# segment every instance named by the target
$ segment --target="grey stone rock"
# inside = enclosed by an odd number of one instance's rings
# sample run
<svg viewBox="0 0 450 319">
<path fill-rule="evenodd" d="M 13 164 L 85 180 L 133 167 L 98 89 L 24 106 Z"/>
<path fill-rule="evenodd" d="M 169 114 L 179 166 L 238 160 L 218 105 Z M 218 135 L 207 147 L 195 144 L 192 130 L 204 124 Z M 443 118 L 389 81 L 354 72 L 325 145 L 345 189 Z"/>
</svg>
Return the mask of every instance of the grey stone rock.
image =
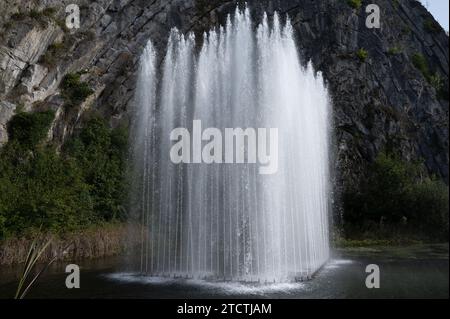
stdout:
<svg viewBox="0 0 450 319">
<path fill-rule="evenodd" d="M 432 17 L 421 4 L 413 0 L 380 0 L 376 2 L 382 10 L 382 28 L 378 30 L 365 28 L 365 2 L 359 10 L 352 9 L 344 0 L 262 0 L 247 2 L 253 15 L 257 21 L 265 10 L 271 17 L 276 10 L 283 19 L 288 15 L 293 24 L 303 64 L 311 60 L 316 70 L 322 71 L 332 97 L 333 107 L 335 175 L 336 192 L 355 183 L 364 176 L 368 166 L 381 151 L 390 147 L 398 151 L 403 158 L 410 160 L 424 160 L 430 174 L 436 174 L 448 183 L 448 100 L 438 99 L 436 91 L 412 63 L 412 56 L 417 53 L 424 55 L 430 70 L 440 75 L 444 84 L 448 88 L 449 62 L 448 36 L 443 31 L 428 34 L 422 23 Z M 82 12 L 82 28 L 70 34 L 75 40 L 62 59 L 44 77 L 38 85 L 40 89 L 30 94 L 30 89 L 43 73 L 38 72 L 30 78 L 27 69 L 37 62 L 60 30 L 53 28 L 42 29 L 33 25 L 13 26 L 9 33 L 9 45 L 0 44 L 0 100 L 14 102 L 18 96 L 7 96 L 15 86 L 21 85 L 30 102 L 41 101 L 60 112 L 51 138 L 60 143 L 82 124 L 82 112 L 64 113 L 57 86 L 66 73 L 87 69 L 86 79 L 96 92 L 91 106 L 109 119 L 112 126 L 129 120 L 139 58 L 148 39 L 152 39 L 162 63 L 169 33 L 172 27 L 177 27 L 183 32 L 193 31 L 197 35 L 225 21 L 227 15 L 233 12 L 240 1 L 226 0 L 103 0 L 99 1 L 74 1 L 84 6 Z M 17 11 L 17 3 L 1 2 L 0 7 L 8 15 Z M 46 4 L 58 7 L 58 19 L 64 18 L 63 3 L 49 0 Z M 368 52 L 368 58 L 361 62 L 355 52 L 362 47 Z M 393 47 L 401 50 L 396 54 L 388 54 Z M 18 1 L 33 9 L 31 2 Z"/>
</svg>

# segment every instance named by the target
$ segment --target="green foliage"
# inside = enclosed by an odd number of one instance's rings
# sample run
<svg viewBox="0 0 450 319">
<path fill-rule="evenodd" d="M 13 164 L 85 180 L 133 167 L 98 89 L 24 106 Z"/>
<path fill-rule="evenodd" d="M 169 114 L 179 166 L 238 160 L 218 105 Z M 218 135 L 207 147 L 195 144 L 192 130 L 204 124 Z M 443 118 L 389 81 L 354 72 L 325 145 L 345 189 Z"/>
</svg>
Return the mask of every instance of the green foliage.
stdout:
<svg viewBox="0 0 450 319">
<path fill-rule="evenodd" d="M 90 192 L 94 205 L 94 209 L 100 216 L 106 220 L 121 218 L 123 209 L 122 205 L 125 198 L 125 183 L 124 179 L 125 165 L 125 160 L 127 148 L 127 132 L 122 128 L 118 128 L 110 131 L 103 119 L 97 118 L 93 118 L 88 122 L 86 126 L 77 138 L 73 139 L 66 149 L 68 154 L 76 159 L 79 164 L 85 180 L 91 187 Z"/>
<path fill-rule="evenodd" d="M 360 0 L 347 0 L 347 4 L 353 8 L 355 9 L 359 9 L 361 7 L 362 3 L 362 1 Z"/>
<path fill-rule="evenodd" d="M 363 62 L 367 59 L 368 55 L 368 51 L 362 48 L 361 48 L 356 52 L 356 56 L 361 60 L 359 61 Z"/>
<path fill-rule="evenodd" d="M 17 234 L 41 226 L 46 230 L 56 231 L 73 229 L 93 219 L 88 185 L 83 182 L 82 175 L 75 161 L 59 156 L 53 147 L 43 147 L 31 152 L 22 149 L 20 145 L 13 143 L 9 143 L 2 151 L 1 155 L 2 161 L 2 166 L 0 170 L 0 213 L 6 220 L 4 234 Z"/>
<path fill-rule="evenodd" d="M 35 21 L 43 28 L 47 27 L 50 21 L 48 18 L 49 17 L 45 15 L 43 11 L 33 10 L 31 10 L 28 14 L 29 17 Z"/>
<path fill-rule="evenodd" d="M 82 82 L 80 79 L 81 75 L 80 73 L 68 73 L 64 78 L 61 84 L 62 92 L 63 97 L 64 97 L 66 102 L 66 106 L 72 107 L 80 105 L 87 97 L 93 93 L 93 91 L 86 82 Z"/>
<path fill-rule="evenodd" d="M 66 23 L 65 19 L 60 19 L 54 18 L 55 23 L 65 32 L 68 32 L 69 30 L 66 24 Z"/>
<path fill-rule="evenodd" d="M 53 121 L 55 115 L 53 111 L 29 113 L 20 112 L 13 117 L 8 124 L 8 134 L 11 140 L 16 141 L 23 146 L 29 149 L 32 149 L 46 137 L 50 126 Z"/>
<path fill-rule="evenodd" d="M 47 27 L 56 12 L 57 11 L 53 8 L 50 7 L 40 11 L 33 9 L 27 12 L 25 11 L 20 11 L 11 15 L 11 21 L 22 21 L 26 19 L 36 22 L 43 28 Z"/>
<path fill-rule="evenodd" d="M 43 15 L 49 17 L 53 18 L 56 13 L 56 9 L 52 7 L 47 7 L 49 8 L 45 8 L 42 12 Z"/>
<path fill-rule="evenodd" d="M 389 47 L 388 54 L 391 55 L 397 55 L 401 53 L 402 51 L 402 50 L 399 46 L 395 46 L 390 48 Z"/>
<path fill-rule="evenodd" d="M 89 121 L 77 136 L 71 139 L 59 154 L 54 147 L 33 143 L 40 139 L 21 138 L 25 135 L 22 131 L 18 138 L 12 138 L 0 151 L 0 238 L 23 233 L 39 228 L 56 232 L 75 230 L 92 224 L 124 218 L 122 204 L 124 200 L 126 187 L 124 183 L 125 162 L 127 146 L 127 134 L 123 128 L 111 130 L 103 120 L 96 118 Z M 26 130 L 26 126 L 14 126 L 17 133 L 20 127 Z M 38 136 L 42 136 L 45 130 L 40 127 Z"/>
<path fill-rule="evenodd" d="M 441 76 L 436 71 L 436 73 L 430 76 L 429 80 L 430 84 L 434 87 L 437 92 L 438 92 L 442 89 L 443 85 L 443 80 Z"/>
<path fill-rule="evenodd" d="M 412 56 L 412 62 L 415 67 L 420 71 L 427 81 L 430 79 L 430 73 L 429 69 L 428 64 L 425 58 L 422 54 L 416 53 Z"/>
<path fill-rule="evenodd" d="M 344 218 L 347 230 L 357 227 L 361 229 L 368 228 L 387 227 L 392 231 L 406 228 L 410 231 L 434 239 L 445 239 L 448 234 L 448 187 L 440 181 L 421 177 L 422 173 L 421 165 L 403 161 L 394 156 L 381 153 L 370 168 L 368 177 L 361 184 L 358 189 L 348 190 L 344 195 Z"/>
<path fill-rule="evenodd" d="M 24 20 L 27 16 L 23 11 L 19 11 L 19 12 L 12 14 L 11 17 L 12 20 L 20 21 Z"/>
<path fill-rule="evenodd" d="M 441 76 L 437 71 L 433 74 L 431 73 L 427 62 L 424 56 L 418 53 L 417 53 L 412 56 L 412 62 L 415 67 L 420 71 L 429 84 L 435 88 L 437 96 L 437 98 L 448 100 L 448 83 L 447 86 Z"/>
<path fill-rule="evenodd" d="M 429 33 L 437 33 L 441 31 L 441 28 L 439 24 L 431 18 L 429 18 L 424 21 L 423 26 L 426 32 L 427 31 Z"/>
<path fill-rule="evenodd" d="M 47 50 L 41 57 L 39 62 L 48 67 L 52 67 L 57 64 L 56 63 L 59 58 L 63 57 L 65 53 L 67 48 L 64 42 L 57 42 L 50 45 Z"/>
<path fill-rule="evenodd" d="M 34 19 L 40 19 L 42 15 L 42 13 L 36 10 L 32 10 L 29 12 L 29 16 Z"/>
<path fill-rule="evenodd" d="M 409 194 L 410 199 L 409 212 L 410 218 L 412 219 L 422 232 L 433 232 L 432 234 L 441 238 L 448 238 L 449 216 L 449 188 L 441 181 L 428 178 L 413 186 Z"/>
</svg>

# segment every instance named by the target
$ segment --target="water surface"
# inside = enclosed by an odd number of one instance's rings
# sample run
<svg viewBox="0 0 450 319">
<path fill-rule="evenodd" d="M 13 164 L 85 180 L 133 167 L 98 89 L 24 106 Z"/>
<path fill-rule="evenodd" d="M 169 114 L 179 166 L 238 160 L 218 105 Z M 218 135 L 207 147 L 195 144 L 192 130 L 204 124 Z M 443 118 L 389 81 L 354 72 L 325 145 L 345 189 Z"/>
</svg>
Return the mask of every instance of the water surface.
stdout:
<svg viewBox="0 0 450 319">
<path fill-rule="evenodd" d="M 54 265 L 40 280 L 28 296 L 32 298 L 449 298 L 449 273 L 448 244 L 443 245 L 423 245 L 395 248 L 386 247 L 342 249 L 334 251 L 333 257 L 319 272 L 313 280 L 299 283 L 288 283 L 252 284 L 164 278 L 144 277 L 130 272 L 124 264 L 124 258 L 118 257 L 79 263 L 81 270 L 81 289 L 66 289 L 65 282 L 64 264 Z M 0 279 L 0 297 L 5 298 L 11 297 L 16 285 L 14 273 L 20 270 L 16 267 L 14 269 L 2 268 Z M 376 264 L 380 267 L 381 277 L 381 289 L 368 289 L 365 285 L 365 269 L 368 264 Z"/>
</svg>

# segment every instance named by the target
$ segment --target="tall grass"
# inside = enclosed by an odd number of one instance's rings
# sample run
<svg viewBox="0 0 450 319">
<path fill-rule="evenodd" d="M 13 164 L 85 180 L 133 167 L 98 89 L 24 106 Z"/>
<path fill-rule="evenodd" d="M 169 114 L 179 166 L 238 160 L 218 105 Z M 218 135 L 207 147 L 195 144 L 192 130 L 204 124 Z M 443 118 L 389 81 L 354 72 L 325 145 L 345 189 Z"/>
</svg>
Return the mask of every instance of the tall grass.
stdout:
<svg viewBox="0 0 450 319">
<path fill-rule="evenodd" d="M 23 299 L 30 289 L 45 270 L 54 260 L 53 259 L 33 277 L 25 288 L 25 285 L 30 274 L 35 267 L 37 262 L 43 253 L 51 243 L 51 239 L 39 247 L 37 238 L 33 240 L 30 246 L 24 266 L 24 269 L 19 282 L 14 299 Z"/>
<path fill-rule="evenodd" d="M 23 299 L 41 276 L 52 263 L 58 258 L 58 254 L 55 254 L 39 271 L 35 272 L 36 266 L 39 260 L 51 243 L 53 241 L 50 239 L 40 245 L 38 238 L 35 238 L 31 244 L 28 252 L 23 271 L 18 284 L 14 299 Z M 71 245 L 70 243 L 64 250 L 63 255 Z M 36 273 L 32 278 L 30 275 L 31 273 Z"/>
</svg>

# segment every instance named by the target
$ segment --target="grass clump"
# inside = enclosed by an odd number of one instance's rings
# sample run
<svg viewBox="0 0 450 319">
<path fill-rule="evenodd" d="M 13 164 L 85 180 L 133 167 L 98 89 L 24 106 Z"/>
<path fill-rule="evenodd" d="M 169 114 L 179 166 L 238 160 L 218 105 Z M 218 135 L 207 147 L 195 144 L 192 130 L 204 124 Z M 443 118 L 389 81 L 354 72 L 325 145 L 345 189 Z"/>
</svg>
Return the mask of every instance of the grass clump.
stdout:
<svg viewBox="0 0 450 319">
<path fill-rule="evenodd" d="M 412 56 L 412 62 L 415 67 L 420 71 L 425 78 L 425 79 L 429 80 L 431 75 L 430 76 L 430 71 L 426 60 L 424 56 L 422 54 L 416 53 Z"/>
<path fill-rule="evenodd" d="M 84 100 L 94 92 L 89 86 L 88 83 L 81 81 L 81 73 L 68 73 L 62 81 L 61 86 L 62 90 L 62 94 L 66 102 L 66 106 L 72 107 L 80 105 Z"/>
<path fill-rule="evenodd" d="M 360 0 L 347 0 L 347 4 L 353 8 L 354 9 L 359 9 L 361 7 L 362 3 L 362 1 Z"/>
<path fill-rule="evenodd" d="M 391 55 L 397 55 L 401 53 L 402 51 L 402 50 L 399 46 L 395 46 L 390 48 L 389 47 L 388 54 Z"/>
<path fill-rule="evenodd" d="M 359 59 L 362 63 L 363 62 L 367 59 L 368 55 L 368 51 L 362 48 L 360 48 L 356 53 L 356 55 Z"/>
<path fill-rule="evenodd" d="M 41 244 L 38 243 L 38 239 L 35 239 L 30 246 L 24 265 L 23 271 L 20 279 L 18 285 L 14 299 L 23 299 L 34 285 L 47 268 L 56 260 L 56 256 L 51 259 L 40 271 L 36 271 L 36 266 L 39 262 L 42 255 L 46 251 L 50 244 L 52 240 L 49 240 Z"/>
<path fill-rule="evenodd" d="M 442 89 L 444 84 L 443 81 L 442 77 L 436 71 L 436 73 L 430 76 L 429 81 L 430 83 L 436 90 L 438 92 Z"/>
</svg>

